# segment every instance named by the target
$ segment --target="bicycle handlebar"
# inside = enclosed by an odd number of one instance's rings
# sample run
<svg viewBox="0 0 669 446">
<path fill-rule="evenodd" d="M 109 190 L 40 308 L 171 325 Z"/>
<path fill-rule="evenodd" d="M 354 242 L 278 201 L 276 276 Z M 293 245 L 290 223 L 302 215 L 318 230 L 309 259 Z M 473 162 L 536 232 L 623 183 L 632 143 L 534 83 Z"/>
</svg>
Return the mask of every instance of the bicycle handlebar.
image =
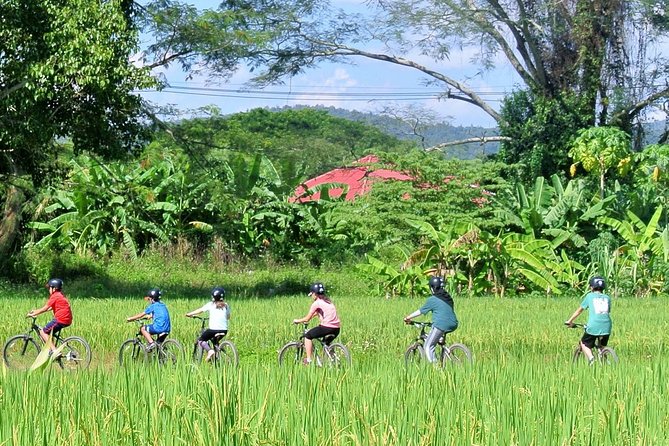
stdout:
<svg viewBox="0 0 669 446">
<path fill-rule="evenodd" d="M 567 324 L 566 322 L 563 324 L 569 328 L 585 328 L 586 326 L 585 324 L 575 323 Z"/>
<path fill-rule="evenodd" d="M 409 325 L 421 327 L 430 327 L 432 326 L 432 322 L 413 321 L 414 320 L 406 322 L 407 325 Z"/>
</svg>

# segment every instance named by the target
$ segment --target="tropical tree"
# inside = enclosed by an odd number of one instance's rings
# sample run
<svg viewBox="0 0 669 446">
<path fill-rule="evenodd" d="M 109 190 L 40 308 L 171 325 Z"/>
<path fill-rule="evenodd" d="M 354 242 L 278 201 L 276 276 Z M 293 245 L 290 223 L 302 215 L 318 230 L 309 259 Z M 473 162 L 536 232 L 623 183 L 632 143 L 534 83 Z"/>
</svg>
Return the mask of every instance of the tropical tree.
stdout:
<svg viewBox="0 0 669 446">
<path fill-rule="evenodd" d="M 594 127 L 580 130 L 569 151 L 569 155 L 574 161 L 571 170 L 572 177 L 576 174 L 576 167 L 580 164 L 586 172 L 595 174 L 599 179 L 599 195 L 604 199 L 604 180 L 608 171 L 615 167 L 618 174 L 622 176 L 628 172 L 631 166 L 632 154 L 630 147 L 630 138 L 628 134 L 615 127 Z"/>
<path fill-rule="evenodd" d="M 106 156 L 124 156 L 141 144 L 143 124 L 140 115 L 140 99 L 133 91 L 152 85 L 147 69 L 139 69 L 130 62 L 130 57 L 137 49 L 138 30 L 134 23 L 135 3 L 126 1 L 81 1 L 44 0 L 29 2 L 14 0 L 1 0 L 0 55 L 0 179 L 5 208 L 0 225 L 0 253 L 4 259 L 12 248 L 21 226 L 22 207 L 33 184 L 41 184 L 58 177 L 55 153 L 63 152 L 62 139 L 69 138 L 76 152 L 88 150 Z"/>
</svg>

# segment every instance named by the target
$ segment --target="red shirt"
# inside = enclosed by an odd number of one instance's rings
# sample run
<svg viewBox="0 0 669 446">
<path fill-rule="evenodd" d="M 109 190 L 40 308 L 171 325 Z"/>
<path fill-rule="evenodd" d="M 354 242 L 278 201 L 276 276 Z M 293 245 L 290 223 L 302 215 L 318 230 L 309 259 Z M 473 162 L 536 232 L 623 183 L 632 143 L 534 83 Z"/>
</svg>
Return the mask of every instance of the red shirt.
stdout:
<svg viewBox="0 0 669 446">
<path fill-rule="evenodd" d="M 72 323 L 73 318 L 71 308 L 69 302 L 66 298 L 61 291 L 54 291 L 51 295 L 46 305 L 51 308 L 54 314 L 54 317 L 58 323 L 69 325 Z"/>
</svg>

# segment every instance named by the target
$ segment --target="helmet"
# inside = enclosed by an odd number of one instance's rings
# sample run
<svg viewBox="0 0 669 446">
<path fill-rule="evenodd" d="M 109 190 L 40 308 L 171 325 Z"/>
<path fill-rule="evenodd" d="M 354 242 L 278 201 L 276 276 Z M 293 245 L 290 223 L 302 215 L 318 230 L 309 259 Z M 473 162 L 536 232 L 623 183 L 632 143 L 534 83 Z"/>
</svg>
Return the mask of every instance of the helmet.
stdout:
<svg viewBox="0 0 669 446">
<path fill-rule="evenodd" d="M 310 294 L 312 293 L 318 295 L 324 295 L 325 293 L 325 288 L 323 284 L 319 282 L 312 284 L 310 288 Z"/>
<path fill-rule="evenodd" d="M 55 278 L 53 278 L 48 281 L 47 286 L 58 290 L 61 290 L 63 285 L 63 281 L 61 279 Z"/>
<path fill-rule="evenodd" d="M 432 292 L 436 292 L 438 290 L 443 289 L 444 285 L 444 281 L 442 277 L 438 276 L 431 276 L 429 280 L 429 285 Z"/>
<path fill-rule="evenodd" d="M 605 280 L 603 277 L 599 276 L 595 276 L 591 278 L 589 282 L 589 286 L 594 289 L 604 290 L 606 286 Z"/>
<path fill-rule="evenodd" d="M 146 297 L 150 297 L 151 299 L 155 301 L 159 301 L 162 295 L 162 291 L 158 288 L 152 288 L 147 292 Z"/>
<path fill-rule="evenodd" d="M 220 301 L 224 299 L 225 295 L 225 290 L 224 288 L 219 286 L 220 287 L 217 287 L 213 288 L 212 293 L 211 291 L 212 300 L 216 301 Z"/>
</svg>

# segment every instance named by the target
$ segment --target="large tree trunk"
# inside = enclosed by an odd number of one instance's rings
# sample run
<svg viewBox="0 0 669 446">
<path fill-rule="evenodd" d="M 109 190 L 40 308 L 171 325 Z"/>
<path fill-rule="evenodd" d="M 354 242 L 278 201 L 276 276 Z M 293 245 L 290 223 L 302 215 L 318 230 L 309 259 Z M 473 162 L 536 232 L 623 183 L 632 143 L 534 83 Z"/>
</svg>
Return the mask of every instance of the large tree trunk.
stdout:
<svg viewBox="0 0 669 446">
<path fill-rule="evenodd" d="M 17 236 L 19 232 L 21 221 L 21 207 L 25 199 L 25 194 L 20 188 L 14 184 L 10 183 L 6 190 L 4 209 L 0 223 L 0 256 L 5 257 L 11 253 Z M 7 157 L 11 173 L 16 177 L 18 174 L 17 168 L 11 157 Z"/>
</svg>

